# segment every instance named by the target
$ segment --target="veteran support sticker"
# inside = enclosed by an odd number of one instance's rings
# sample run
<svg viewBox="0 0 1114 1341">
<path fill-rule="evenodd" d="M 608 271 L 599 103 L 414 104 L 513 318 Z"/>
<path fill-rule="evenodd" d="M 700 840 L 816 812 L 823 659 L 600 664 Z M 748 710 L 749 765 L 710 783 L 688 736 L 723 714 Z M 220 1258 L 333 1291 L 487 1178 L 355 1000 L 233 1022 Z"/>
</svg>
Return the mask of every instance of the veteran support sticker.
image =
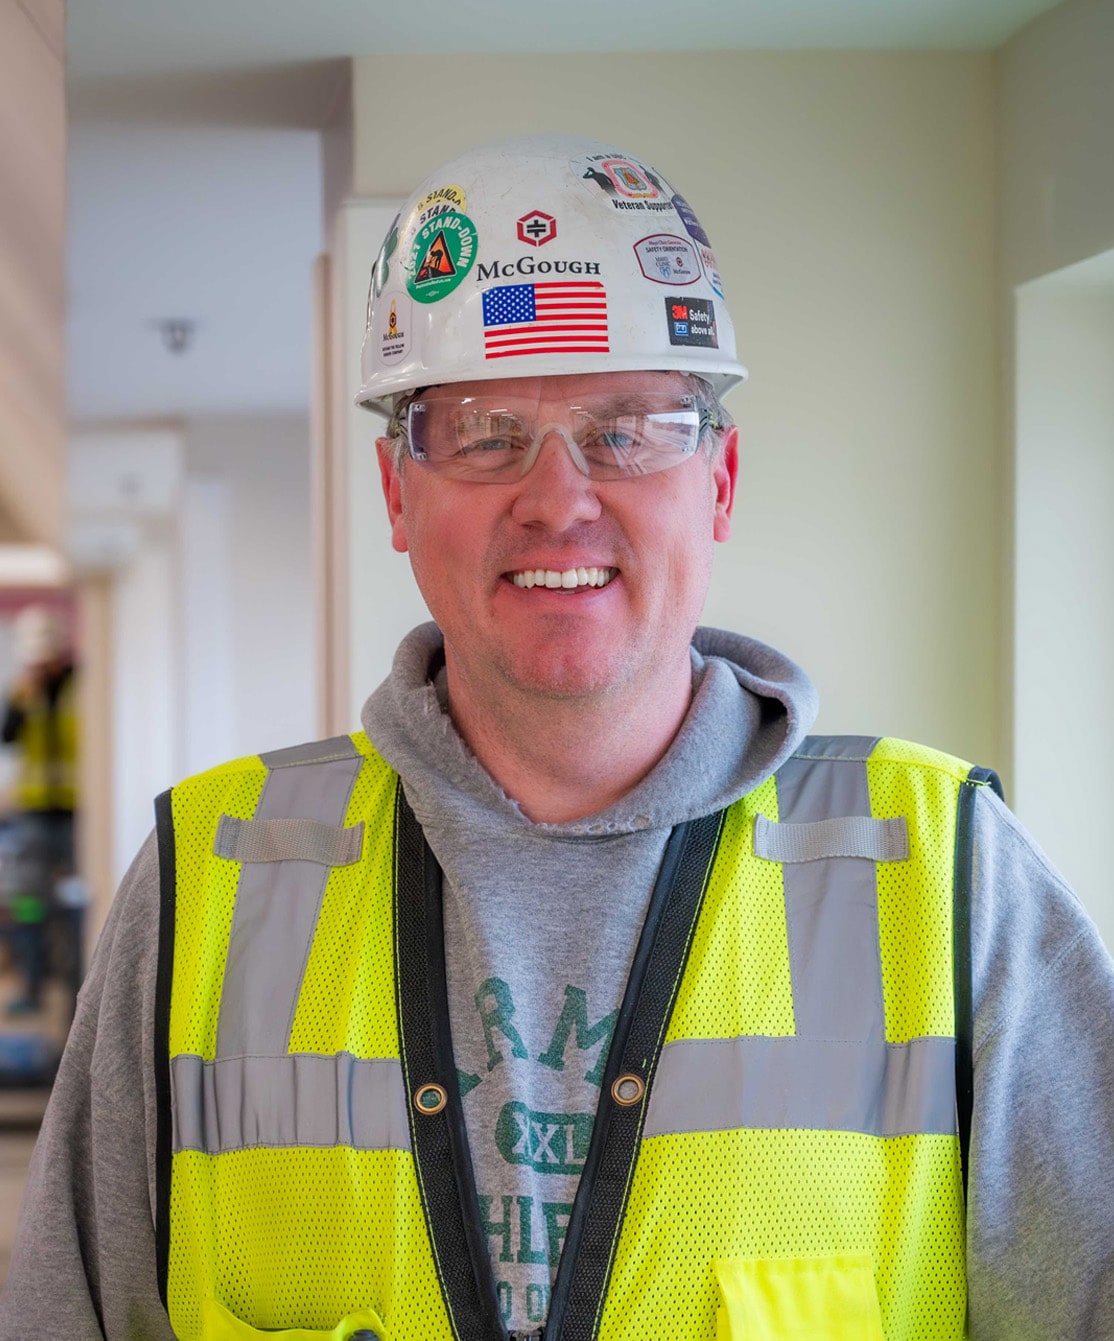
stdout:
<svg viewBox="0 0 1114 1341">
<path fill-rule="evenodd" d="M 681 346 L 698 346 L 718 348 L 718 343 L 713 302 L 709 299 L 669 296 L 664 299 L 666 309 L 670 344 Z"/>
<path fill-rule="evenodd" d="M 432 303 L 444 298 L 457 287 L 472 267 L 477 252 L 477 236 L 474 224 L 467 216 L 456 211 L 449 211 L 435 216 L 419 228 L 412 242 L 406 267 L 406 287 L 413 298 L 422 303 Z"/>
<path fill-rule="evenodd" d="M 667 185 L 654 171 L 641 161 L 615 154 L 604 153 L 587 155 L 570 163 L 571 170 L 590 192 L 607 200 L 615 210 L 660 212 L 671 213 L 674 208 Z"/>
</svg>

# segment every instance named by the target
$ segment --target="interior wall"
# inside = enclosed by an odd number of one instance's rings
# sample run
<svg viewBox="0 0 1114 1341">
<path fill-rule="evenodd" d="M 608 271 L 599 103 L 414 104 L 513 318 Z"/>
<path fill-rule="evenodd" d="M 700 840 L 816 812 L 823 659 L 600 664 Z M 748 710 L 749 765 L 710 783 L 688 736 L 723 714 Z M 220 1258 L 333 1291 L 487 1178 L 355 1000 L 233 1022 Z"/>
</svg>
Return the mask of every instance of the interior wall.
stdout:
<svg viewBox="0 0 1114 1341">
<path fill-rule="evenodd" d="M 1104 834 L 1114 807 L 1114 782 L 1100 743 L 1114 737 L 1114 618 L 1114 529 L 1110 526 L 1114 490 L 1114 291 L 1072 291 L 1053 278 L 1026 285 L 1018 295 L 1017 398 L 1016 777 L 1015 809 L 1039 838 L 1096 920 L 1108 946 L 1114 947 L 1114 911 Z"/>
<path fill-rule="evenodd" d="M 1066 0 L 1026 26 L 996 53 L 996 114 L 998 126 L 999 242 L 1002 279 L 1008 288 L 1114 248 L 1114 156 L 1111 152 L 1111 130 L 1114 122 L 1114 4 L 1111 0 Z"/>
<path fill-rule="evenodd" d="M 64 370 L 65 165 L 64 0 L 0 0 L 0 181 L 3 191 L 0 213 L 0 539 L 33 540 L 60 546 L 63 532 L 65 397 Z"/>
<path fill-rule="evenodd" d="M 689 52 L 552 56 L 360 57 L 354 63 L 355 192 L 366 197 L 403 197 L 425 173 L 466 145 L 516 132 L 567 131 L 612 140 L 659 167 L 695 207 L 714 245 L 750 383 L 728 399 L 742 429 L 742 468 L 735 537 L 720 553 L 705 617 L 779 645 L 808 668 L 821 689 L 820 730 L 909 735 L 993 766 L 1002 750 L 995 358 L 992 59 L 989 55 L 952 53 Z M 382 89 L 427 89 L 409 102 L 406 119 L 383 134 Z M 396 556 L 391 599 L 408 578 Z"/>
<path fill-rule="evenodd" d="M 200 769 L 243 755 L 298 743 L 315 737 L 314 625 L 309 496 L 309 423 L 305 415 L 197 417 L 186 425 L 187 499 L 192 491 L 192 541 L 181 551 L 186 658 L 208 657 L 212 635 L 229 658 L 187 682 L 184 721 L 197 724 L 207 747 L 191 746 L 188 768 Z M 211 712 L 210 726 L 200 726 Z"/>
<path fill-rule="evenodd" d="M 1114 122 L 1114 0 L 1066 0 L 1027 25 L 994 55 L 997 206 L 997 298 L 1000 332 L 1001 510 L 1002 564 L 1000 569 L 1003 661 L 1009 672 L 1003 679 L 1003 764 L 1008 796 L 1012 795 L 1016 713 L 1014 690 L 1016 676 L 1014 611 L 1017 576 L 1015 413 L 1018 392 L 1016 366 L 1016 286 L 1114 248 L 1114 156 L 1110 151 L 1110 129 Z"/>
</svg>

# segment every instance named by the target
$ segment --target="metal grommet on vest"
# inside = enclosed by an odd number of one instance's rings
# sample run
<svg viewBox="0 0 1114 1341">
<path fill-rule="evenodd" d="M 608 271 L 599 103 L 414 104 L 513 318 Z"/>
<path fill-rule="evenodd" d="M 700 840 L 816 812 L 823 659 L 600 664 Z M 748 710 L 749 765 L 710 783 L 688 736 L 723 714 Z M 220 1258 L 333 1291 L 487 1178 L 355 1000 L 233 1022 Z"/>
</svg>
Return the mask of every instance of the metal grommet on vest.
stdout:
<svg viewBox="0 0 1114 1341">
<path fill-rule="evenodd" d="M 448 1100 L 448 1094 L 444 1087 L 435 1083 L 429 1083 L 419 1087 L 414 1093 L 413 1102 L 416 1109 L 421 1114 L 430 1116 L 438 1114 L 446 1107 Z"/>
<path fill-rule="evenodd" d="M 645 1083 L 640 1076 L 628 1073 L 617 1077 L 611 1087 L 611 1094 L 615 1103 L 623 1107 L 631 1107 L 640 1102 L 645 1092 Z"/>
</svg>

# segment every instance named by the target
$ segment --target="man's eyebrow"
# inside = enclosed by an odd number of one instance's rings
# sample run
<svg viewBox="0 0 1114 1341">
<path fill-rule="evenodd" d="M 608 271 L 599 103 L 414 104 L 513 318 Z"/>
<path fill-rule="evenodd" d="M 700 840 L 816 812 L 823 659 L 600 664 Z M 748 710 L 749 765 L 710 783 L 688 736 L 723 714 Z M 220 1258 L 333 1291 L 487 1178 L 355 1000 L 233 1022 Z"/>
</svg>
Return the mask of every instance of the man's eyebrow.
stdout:
<svg viewBox="0 0 1114 1341">
<path fill-rule="evenodd" d="M 612 393 L 602 392 L 583 398 L 595 412 L 607 411 L 620 413 L 643 408 L 649 398 L 669 398 L 677 403 L 678 409 L 688 393 L 682 390 L 664 389 L 648 391 L 619 391 Z"/>
</svg>

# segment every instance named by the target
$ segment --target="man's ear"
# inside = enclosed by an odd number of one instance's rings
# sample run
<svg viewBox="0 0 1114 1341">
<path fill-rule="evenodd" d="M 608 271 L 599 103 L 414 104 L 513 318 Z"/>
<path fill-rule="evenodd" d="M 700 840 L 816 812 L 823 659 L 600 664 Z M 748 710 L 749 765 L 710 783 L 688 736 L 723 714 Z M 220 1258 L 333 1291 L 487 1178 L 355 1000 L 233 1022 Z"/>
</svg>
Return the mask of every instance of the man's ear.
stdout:
<svg viewBox="0 0 1114 1341">
<path fill-rule="evenodd" d="M 379 438 L 376 442 L 382 486 L 390 524 L 392 545 L 397 552 L 403 553 L 408 549 L 401 497 L 402 489 L 399 468 L 395 460 L 395 440 L 387 438 Z"/>
<path fill-rule="evenodd" d="M 714 539 L 721 542 L 729 539 L 731 532 L 731 522 L 738 471 L 738 428 L 732 425 L 723 435 L 722 443 L 712 471 L 716 494 L 713 531 Z"/>
</svg>

